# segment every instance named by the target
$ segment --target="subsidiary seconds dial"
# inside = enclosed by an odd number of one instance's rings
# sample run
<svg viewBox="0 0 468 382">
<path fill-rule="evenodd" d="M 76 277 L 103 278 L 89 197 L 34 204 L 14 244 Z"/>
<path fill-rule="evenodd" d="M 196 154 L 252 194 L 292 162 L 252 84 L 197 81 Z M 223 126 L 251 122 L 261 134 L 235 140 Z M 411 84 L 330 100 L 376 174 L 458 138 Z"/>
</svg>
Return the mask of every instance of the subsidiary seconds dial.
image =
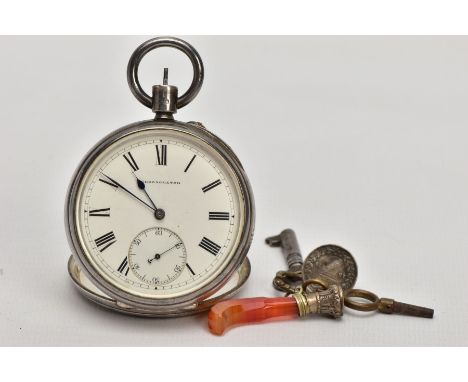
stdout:
<svg viewBox="0 0 468 382">
<path fill-rule="evenodd" d="M 138 279 L 148 284 L 155 286 L 172 282 L 180 275 L 186 265 L 187 257 L 186 249 L 180 237 L 172 231 L 166 228 L 158 227 L 154 227 L 145 230 L 138 234 L 132 242 L 129 249 L 128 260 L 130 269 Z"/>
</svg>

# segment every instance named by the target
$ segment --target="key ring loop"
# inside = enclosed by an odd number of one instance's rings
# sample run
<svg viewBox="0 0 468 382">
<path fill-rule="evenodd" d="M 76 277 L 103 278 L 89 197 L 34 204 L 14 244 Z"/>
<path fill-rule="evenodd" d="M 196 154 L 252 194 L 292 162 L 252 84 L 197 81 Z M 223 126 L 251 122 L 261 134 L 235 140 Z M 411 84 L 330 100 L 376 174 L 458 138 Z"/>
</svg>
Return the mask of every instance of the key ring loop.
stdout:
<svg viewBox="0 0 468 382">
<path fill-rule="evenodd" d="M 371 292 L 365 290 L 357 289 L 351 289 L 346 292 L 344 302 L 345 306 L 352 309 L 360 311 L 373 311 L 377 310 L 379 305 L 380 299 L 377 295 Z M 355 301 L 351 299 L 353 297 L 362 298 L 370 302 L 363 302 Z"/>
<path fill-rule="evenodd" d="M 302 280 L 302 272 L 300 271 L 279 271 L 278 273 L 277 271 L 276 277 L 284 279 L 288 279 L 296 281 L 301 280 Z"/>
<path fill-rule="evenodd" d="M 324 290 L 329 288 L 329 285 L 320 279 L 316 278 L 311 278 L 313 279 L 309 279 L 303 282 L 302 287 L 304 291 L 306 291 L 308 286 L 311 285 L 318 285 Z"/>
<path fill-rule="evenodd" d="M 143 89 L 140 84 L 138 76 L 138 71 L 139 65 L 143 57 L 152 50 L 163 47 L 169 47 L 177 49 L 184 53 L 190 60 L 192 64 L 194 73 L 192 82 L 188 90 L 181 96 L 177 100 L 177 108 L 181 108 L 185 106 L 193 100 L 199 92 L 203 83 L 204 75 L 204 70 L 203 63 L 199 54 L 190 44 L 183 40 L 173 37 L 158 37 L 149 40 L 140 45 L 134 52 L 130 58 L 127 68 L 127 81 L 131 91 L 138 101 L 150 108 L 152 107 L 152 97 L 147 94 Z"/>
<path fill-rule="evenodd" d="M 294 293 L 297 289 L 297 283 L 302 280 L 302 272 L 298 271 L 278 271 L 273 280 L 273 287 L 278 290 L 284 292 L 288 295 Z"/>
</svg>

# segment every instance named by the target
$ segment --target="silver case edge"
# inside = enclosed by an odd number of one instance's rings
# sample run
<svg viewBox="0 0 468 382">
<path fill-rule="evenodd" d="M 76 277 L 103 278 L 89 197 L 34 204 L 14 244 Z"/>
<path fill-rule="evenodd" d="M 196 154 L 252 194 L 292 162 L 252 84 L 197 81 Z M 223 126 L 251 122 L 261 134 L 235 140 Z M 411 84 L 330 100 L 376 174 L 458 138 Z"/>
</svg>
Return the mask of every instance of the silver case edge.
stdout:
<svg viewBox="0 0 468 382">
<path fill-rule="evenodd" d="M 77 168 L 70 183 L 65 201 L 65 225 L 67 237 L 73 255 L 80 268 L 94 285 L 103 292 L 118 301 L 140 309 L 144 309 L 158 316 L 170 316 L 197 313 L 197 305 L 223 287 L 242 263 L 246 256 L 251 244 L 254 232 L 255 212 L 253 193 L 249 181 L 240 161 L 230 147 L 218 137 L 204 128 L 187 123 L 171 120 L 147 120 L 127 125 L 107 135 L 92 148 L 85 156 Z M 99 274 L 89 262 L 79 241 L 75 221 L 75 205 L 79 186 L 88 168 L 102 151 L 118 140 L 136 131 L 153 130 L 172 130 L 190 134 L 200 139 L 212 147 L 224 158 L 235 174 L 244 199 L 245 209 L 245 222 L 243 230 L 240 235 L 240 241 L 235 253 L 228 264 L 216 278 L 198 290 L 179 297 L 163 299 L 147 298 L 134 295 L 121 290 L 103 278 Z"/>
</svg>

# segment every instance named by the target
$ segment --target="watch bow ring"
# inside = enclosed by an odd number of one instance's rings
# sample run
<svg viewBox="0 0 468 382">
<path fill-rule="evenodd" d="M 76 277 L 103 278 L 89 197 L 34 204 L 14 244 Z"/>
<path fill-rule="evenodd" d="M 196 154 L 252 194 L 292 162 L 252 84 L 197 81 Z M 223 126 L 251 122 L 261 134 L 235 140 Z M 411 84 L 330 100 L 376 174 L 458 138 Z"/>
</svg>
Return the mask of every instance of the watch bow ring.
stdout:
<svg viewBox="0 0 468 382">
<path fill-rule="evenodd" d="M 180 109 L 188 104 L 196 97 L 200 90 L 204 79 L 204 69 L 202 60 L 199 54 L 190 44 L 183 40 L 173 37 L 158 37 L 147 41 L 140 45 L 133 53 L 129 61 L 127 69 L 127 79 L 130 89 L 136 98 L 144 105 L 151 108 L 153 104 L 153 98 L 146 93 L 140 84 L 138 74 L 139 65 L 143 57 L 152 50 L 163 47 L 171 47 L 179 50 L 185 54 L 191 61 L 193 68 L 193 80 L 188 90 L 181 96 L 177 98 L 176 106 Z"/>
</svg>

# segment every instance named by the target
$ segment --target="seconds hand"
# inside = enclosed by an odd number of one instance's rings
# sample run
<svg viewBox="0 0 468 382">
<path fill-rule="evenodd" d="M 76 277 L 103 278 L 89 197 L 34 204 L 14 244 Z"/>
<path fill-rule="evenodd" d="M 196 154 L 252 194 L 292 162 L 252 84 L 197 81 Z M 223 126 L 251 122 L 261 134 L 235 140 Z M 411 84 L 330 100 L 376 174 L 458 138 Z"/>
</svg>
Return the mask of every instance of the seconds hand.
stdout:
<svg viewBox="0 0 468 382">
<path fill-rule="evenodd" d="M 156 254 L 153 258 L 149 258 L 147 262 L 151 264 L 153 260 L 159 260 L 162 255 L 170 251 L 178 246 L 178 245 L 182 243 L 180 242 L 170 248 L 159 254 Z"/>
</svg>

